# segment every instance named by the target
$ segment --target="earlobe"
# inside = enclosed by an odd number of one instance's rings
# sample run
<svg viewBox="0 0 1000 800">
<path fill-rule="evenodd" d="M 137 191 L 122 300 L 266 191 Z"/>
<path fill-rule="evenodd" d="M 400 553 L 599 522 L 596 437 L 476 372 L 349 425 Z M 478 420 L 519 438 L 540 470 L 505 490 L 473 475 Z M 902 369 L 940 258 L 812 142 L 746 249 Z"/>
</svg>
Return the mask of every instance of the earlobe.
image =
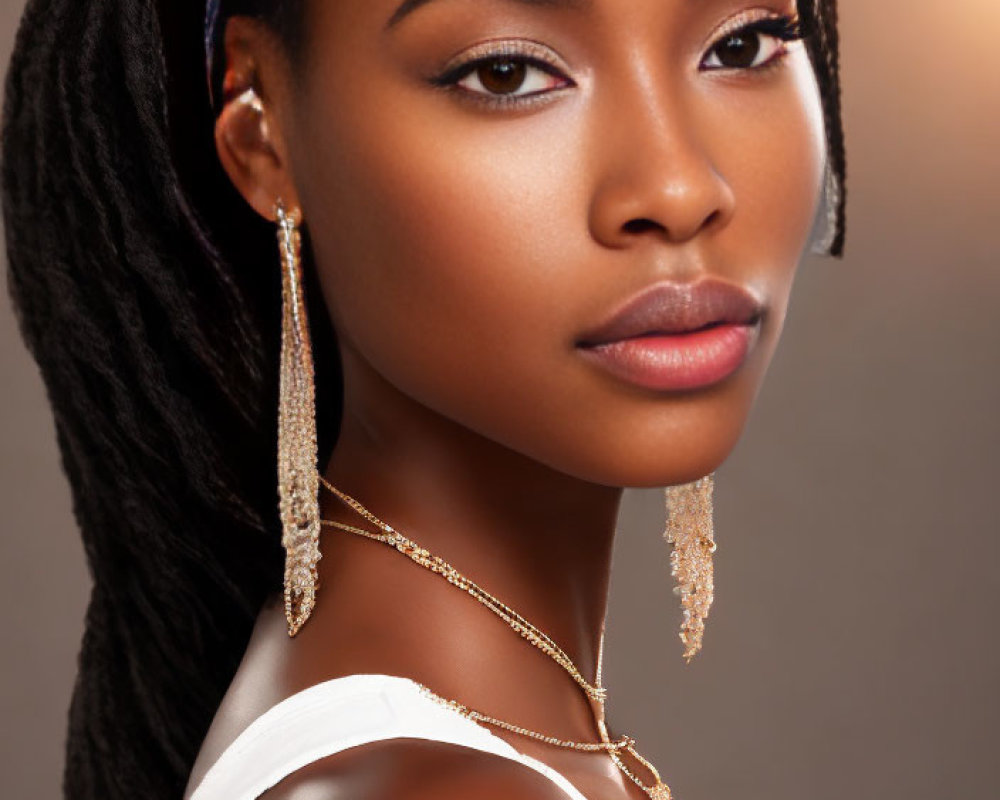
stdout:
<svg viewBox="0 0 1000 800">
<path fill-rule="evenodd" d="M 249 87 L 226 102 L 216 122 L 215 131 L 216 148 L 221 163 L 236 188 L 257 213 L 271 221 L 275 220 L 274 208 L 275 200 L 280 197 L 293 207 L 299 203 L 291 182 L 288 167 L 272 135 L 269 113 L 255 89 Z"/>
</svg>

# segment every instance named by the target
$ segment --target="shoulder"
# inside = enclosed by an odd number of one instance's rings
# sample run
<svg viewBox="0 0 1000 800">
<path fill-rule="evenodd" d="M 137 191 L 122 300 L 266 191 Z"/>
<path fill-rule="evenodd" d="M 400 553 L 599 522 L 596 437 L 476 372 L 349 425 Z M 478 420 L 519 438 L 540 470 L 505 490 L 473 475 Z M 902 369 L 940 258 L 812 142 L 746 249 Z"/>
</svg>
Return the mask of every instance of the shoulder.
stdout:
<svg viewBox="0 0 1000 800">
<path fill-rule="evenodd" d="M 566 800 L 566 795 L 557 785 L 528 766 L 504 757 L 457 745 L 416 739 L 397 739 L 371 743 L 346 750 L 312 763 L 293 773 L 261 796 L 259 800 L 456 800 L 474 797 L 478 800 L 508 800 L 513 797 L 523 800 Z"/>
</svg>

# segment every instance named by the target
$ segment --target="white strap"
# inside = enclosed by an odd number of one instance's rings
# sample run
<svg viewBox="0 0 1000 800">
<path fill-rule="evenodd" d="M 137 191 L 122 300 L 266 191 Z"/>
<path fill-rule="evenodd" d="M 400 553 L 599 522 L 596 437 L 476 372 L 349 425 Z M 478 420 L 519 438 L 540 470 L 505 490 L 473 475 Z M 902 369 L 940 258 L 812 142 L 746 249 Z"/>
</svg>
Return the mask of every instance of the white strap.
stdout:
<svg viewBox="0 0 1000 800">
<path fill-rule="evenodd" d="M 297 770 L 313 762 L 346 749 L 371 742 L 397 738 L 414 738 L 460 745 L 501 756 L 526 765 L 553 781 L 573 800 L 587 800 L 565 777 L 544 763 L 523 754 L 488 729 L 425 696 L 415 682 L 407 678 L 374 673 L 339 677 L 310 687 L 276 704 L 247 727 L 209 770 L 190 800 L 253 800 Z"/>
</svg>

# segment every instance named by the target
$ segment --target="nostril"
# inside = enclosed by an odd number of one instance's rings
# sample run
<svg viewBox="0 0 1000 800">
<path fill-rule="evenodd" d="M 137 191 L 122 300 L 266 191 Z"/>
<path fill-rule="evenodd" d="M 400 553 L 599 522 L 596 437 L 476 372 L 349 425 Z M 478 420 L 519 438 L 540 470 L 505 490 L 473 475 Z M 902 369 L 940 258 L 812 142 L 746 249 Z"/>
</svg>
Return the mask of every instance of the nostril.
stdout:
<svg viewBox="0 0 1000 800">
<path fill-rule="evenodd" d="M 626 231 L 630 233 L 640 233 L 651 228 L 661 228 L 662 226 L 652 220 L 644 218 L 634 219 L 629 221 L 623 226 Z"/>
</svg>

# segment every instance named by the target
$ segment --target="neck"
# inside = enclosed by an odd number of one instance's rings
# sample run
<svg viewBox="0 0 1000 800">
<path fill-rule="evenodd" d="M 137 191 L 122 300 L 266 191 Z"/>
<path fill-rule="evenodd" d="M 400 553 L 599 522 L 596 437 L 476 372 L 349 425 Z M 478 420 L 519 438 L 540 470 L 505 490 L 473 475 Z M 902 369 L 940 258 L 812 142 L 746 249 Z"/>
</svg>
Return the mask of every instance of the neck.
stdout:
<svg viewBox="0 0 1000 800">
<path fill-rule="evenodd" d="M 587 681 L 594 684 L 606 612 L 614 532 L 621 490 L 580 481 L 526 458 L 397 395 L 390 402 L 383 394 L 379 402 L 347 403 L 339 440 L 323 476 L 379 517 L 525 617 L 564 650 Z M 387 546 L 344 531 L 323 526 L 320 596 L 311 635 L 324 628 L 342 654 L 350 649 L 361 660 L 349 668 L 400 673 L 424 682 L 439 693 L 505 720 L 567 738 L 594 739 L 594 709 L 568 672 L 466 593 Z M 375 530 L 326 489 L 321 489 L 322 517 Z"/>
</svg>

